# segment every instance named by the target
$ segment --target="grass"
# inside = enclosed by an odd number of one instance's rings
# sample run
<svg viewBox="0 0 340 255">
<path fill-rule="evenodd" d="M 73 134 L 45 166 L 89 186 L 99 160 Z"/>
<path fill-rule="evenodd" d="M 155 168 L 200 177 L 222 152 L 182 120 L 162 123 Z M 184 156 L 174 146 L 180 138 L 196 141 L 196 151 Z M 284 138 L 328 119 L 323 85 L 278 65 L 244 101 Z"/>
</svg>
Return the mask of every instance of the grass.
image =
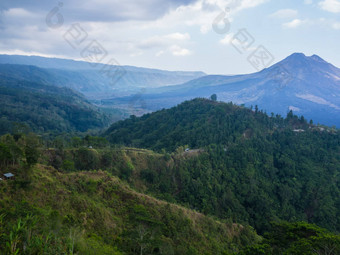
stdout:
<svg viewBox="0 0 340 255">
<path fill-rule="evenodd" d="M 197 212 L 178 205 L 165 202 L 148 195 L 140 193 L 132 189 L 118 178 L 104 171 L 86 171 L 67 173 L 60 172 L 52 167 L 38 164 L 27 174 L 18 169 L 18 176 L 16 180 L 3 182 L 0 188 L 0 215 L 4 213 L 8 224 L 4 226 L 4 239 L 8 239 L 10 227 L 16 224 L 17 220 L 29 214 L 38 218 L 38 223 L 37 233 L 49 232 L 53 230 L 52 225 L 59 225 L 58 235 L 75 246 L 69 245 L 66 247 L 73 247 L 73 254 L 103 254 L 107 251 L 113 254 L 139 254 L 142 246 L 145 254 L 160 254 L 161 250 L 173 251 L 173 254 L 229 254 L 248 244 L 260 241 L 253 229 L 236 224 L 221 222 Z M 21 187 L 23 182 L 22 177 L 28 175 L 30 179 L 26 187 Z M 129 157 L 137 156 L 136 151 L 129 151 Z M 151 154 L 152 158 L 159 156 Z M 57 215 L 53 220 L 53 215 Z M 143 238 L 142 233 L 146 234 Z"/>
</svg>

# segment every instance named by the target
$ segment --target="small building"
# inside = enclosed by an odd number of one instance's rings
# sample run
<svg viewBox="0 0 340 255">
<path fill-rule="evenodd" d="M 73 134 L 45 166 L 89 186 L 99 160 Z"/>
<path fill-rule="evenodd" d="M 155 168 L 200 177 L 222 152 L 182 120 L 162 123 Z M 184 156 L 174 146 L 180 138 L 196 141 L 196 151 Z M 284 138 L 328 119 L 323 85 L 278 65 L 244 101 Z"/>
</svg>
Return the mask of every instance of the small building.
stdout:
<svg viewBox="0 0 340 255">
<path fill-rule="evenodd" d="M 8 173 L 4 174 L 5 178 L 8 179 L 12 179 L 14 176 L 15 175 L 11 173 Z"/>
<path fill-rule="evenodd" d="M 187 152 L 191 149 L 187 148 L 186 147 L 185 152 Z"/>
</svg>

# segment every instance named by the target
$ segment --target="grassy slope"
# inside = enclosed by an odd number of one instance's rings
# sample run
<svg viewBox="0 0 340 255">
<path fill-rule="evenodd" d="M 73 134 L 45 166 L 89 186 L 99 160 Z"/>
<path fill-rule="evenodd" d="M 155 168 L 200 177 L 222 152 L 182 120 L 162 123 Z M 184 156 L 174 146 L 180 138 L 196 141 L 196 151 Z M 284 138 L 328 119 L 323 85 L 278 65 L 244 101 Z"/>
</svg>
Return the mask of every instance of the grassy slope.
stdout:
<svg viewBox="0 0 340 255">
<path fill-rule="evenodd" d="M 38 219 L 38 226 L 36 235 L 42 234 L 43 229 L 56 232 L 63 238 L 71 238 L 75 243 L 74 254 L 120 254 L 118 250 L 127 254 L 139 254 L 142 246 L 144 254 L 229 254 L 225 252 L 235 251 L 242 246 L 251 242 L 258 238 L 249 228 L 230 223 L 222 223 L 201 214 L 176 205 L 167 203 L 146 195 L 136 192 L 120 181 L 117 177 L 113 177 L 102 171 L 92 172 L 60 173 L 53 168 L 38 164 L 32 171 L 29 178 L 31 182 L 27 185 L 27 172 L 23 173 L 17 170 L 17 179 L 13 181 L 3 181 L 0 186 L 0 215 L 4 213 L 7 224 L 13 224 L 30 213 Z M 9 232 L 4 224 L 5 234 L 2 241 L 8 238 Z M 59 225 L 58 231 L 51 225 Z M 77 235 L 70 235 L 76 231 Z"/>
</svg>

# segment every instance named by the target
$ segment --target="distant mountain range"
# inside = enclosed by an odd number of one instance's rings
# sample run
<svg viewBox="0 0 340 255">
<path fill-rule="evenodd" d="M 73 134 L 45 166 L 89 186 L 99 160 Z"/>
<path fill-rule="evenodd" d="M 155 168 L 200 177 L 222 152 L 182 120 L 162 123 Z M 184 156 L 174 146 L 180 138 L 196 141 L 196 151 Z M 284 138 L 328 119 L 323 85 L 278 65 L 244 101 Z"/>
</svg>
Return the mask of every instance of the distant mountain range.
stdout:
<svg viewBox="0 0 340 255">
<path fill-rule="evenodd" d="M 209 97 L 213 94 L 217 94 L 217 101 L 231 102 L 238 104 L 243 104 L 248 107 L 257 105 L 269 114 L 273 113 L 285 116 L 290 109 L 296 114 L 305 116 L 307 119 L 311 119 L 316 123 L 340 127 L 340 69 L 327 62 L 316 55 L 308 57 L 301 53 L 294 53 L 277 64 L 256 73 L 241 75 L 206 75 L 201 72 L 174 72 L 128 66 L 110 66 L 111 70 L 116 76 L 114 80 L 108 75 L 99 71 L 109 67 L 99 64 L 94 67 L 88 62 L 32 56 L 0 55 L 0 74 L 17 79 L 36 82 L 47 85 L 70 88 L 85 95 L 88 100 L 97 105 L 102 107 L 119 109 L 127 114 L 140 115 L 144 113 L 174 106 L 184 101 L 199 97 Z"/>
<path fill-rule="evenodd" d="M 81 61 L 33 56 L 7 55 L 0 55 L 0 64 L 12 64 L 38 67 L 44 69 L 44 74 L 40 78 L 41 70 L 38 74 L 36 69 L 32 69 L 34 75 L 33 79 L 41 79 L 49 83 L 53 83 L 57 86 L 68 87 L 84 94 L 89 99 L 96 100 L 109 97 L 119 97 L 133 93 L 139 92 L 143 88 L 152 88 L 183 83 L 206 75 L 202 72 L 165 71 L 161 70 L 128 66 L 122 66 L 116 65 L 106 66 L 103 64 L 94 65 L 87 62 Z M 21 67 L 17 70 L 12 66 L 11 73 L 17 73 L 20 77 Z"/>
<path fill-rule="evenodd" d="M 148 110 L 152 111 L 173 106 L 181 102 L 198 97 L 208 97 L 213 94 L 216 94 L 219 101 L 229 102 L 231 101 L 237 104 L 243 104 L 247 106 L 256 105 L 261 109 L 265 110 L 269 115 L 272 112 L 276 114 L 286 115 L 289 110 L 293 110 L 296 115 L 302 115 L 316 123 L 340 127 L 340 69 L 327 62 L 318 56 L 314 55 L 309 57 L 301 53 L 295 53 L 280 62 L 268 68 L 256 73 L 251 74 L 230 76 L 214 75 L 210 75 L 199 78 L 180 85 L 159 88 L 148 94 L 144 94 L 142 99 Z M 128 96 L 127 98 L 114 99 L 116 104 L 123 104 L 131 100 Z"/>
</svg>

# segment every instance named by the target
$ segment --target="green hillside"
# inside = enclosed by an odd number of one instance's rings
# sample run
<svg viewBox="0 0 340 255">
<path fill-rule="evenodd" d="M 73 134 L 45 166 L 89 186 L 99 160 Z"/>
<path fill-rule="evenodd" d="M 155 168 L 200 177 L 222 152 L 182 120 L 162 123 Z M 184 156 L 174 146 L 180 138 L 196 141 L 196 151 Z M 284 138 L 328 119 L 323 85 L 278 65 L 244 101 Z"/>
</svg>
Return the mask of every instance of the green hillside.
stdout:
<svg viewBox="0 0 340 255">
<path fill-rule="evenodd" d="M 16 134 L 15 136 L 7 135 L 0 137 L 0 175 L 11 171 L 15 178 L 0 180 L 0 254 L 187 254 L 237 254 L 241 255 L 258 254 L 312 254 L 326 252 L 332 255 L 338 254 L 340 247 L 340 236 L 305 222 L 288 223 L 282 222 L 277 218 L 263 238 L 257 235 L 254 230 L 245 223 L 239 224 L 231 217 L 213 217 L 188 208 L 193 206 L 189 203 L 184 203 L 185 207 L 174 203 L 162 201 L 151 196 L 152 190 L 159 188 L 159 196 L 175 202 L 177 195 L 164 192 L 172 186 L 171 182 L 181 180 L 172 173 L 180 164 L 191 164 L 192 160 L 208 153 L 203 151 L 185 152 L 179 150 L 173 154 L 153 152 L 147 149 L 110 147 L 104 138 L 87 136 L 83 138 L 74 137 L 70 140 L 62 140 L 59 136 L 50 144 L 46 144 L 35 135 Z M 201 197 L 201 193 L 191 193 L 193 199 Z M 157 177 L 156 172 L 164 174 Z"/>
<path fill-rule="evenodd" d="M 34 131 L 40 133 L 55 133 L 79 131 L 83 132 L 92 129 L 104 128 L 109 124 L 110 118 L 88 102 L 85 98 L 69 89 L 46 85 L 37 82 L 33 82 L 0 76 L 0 99 L 1 103 L 0 114 L 0 134 L 4 134 L 8 132 L 14 132 L 14 128 L 25 126 Z"/>
<path fill-rule="evenodd" d="M 271 118 L 262 112 L 258 111 L 256 106 L 255 112 L 245 108 L 229 103 L 221 103 L 206 99 L 196 99 L 182 103 L 170 109 L 165 109 L 152 113 L 146 114 L 139 118 L 133 117 L 129 119 L 115 123 L 104 133 L 111 143 L 129 145 L 137 147 L 159 150 L 164 149 L 168 151 L 173 151 L 180 146 L 188 145 L 191 149 L 214 144 L 226 145 L 240 141 L 244 138 L 249 138 L 264 137 L 275 130 L 302 128 L 305 129 L 309 127 L 304 119 L 300 119 L 292 114 L 286 119 L 279 115 L 274 116 Z"/>
<path fill-rule="evenodd" d="M 76 149 L 63 151 L 70 158 L 61 166 L 68 171 L 50 166 L 50 160 L 58 149 L 44 149 L 35 135 L 21 136 L 17 141 L 12 137 L 7 135 L 0 138 L 1 174 L 10 171 L 15 175 L 14 179 L 0 181 L 0 254 L 7 254 L 191 254 L 228 254 L 238 251 L 247 245 L 254 244 L 261 240 L 251 228 L 230 222 L 220 221 L 184 207 L 159 200 L 147 195 L 140 193 L 132 189 L 118 178 L 100 170 L 84 171 L 69 170 L 72 163 L 71 155 L 77 155 L 74 163 L 78 166 L 78 161 L 84 150 Z M 105 154 L 100 150 L 91 149 L 87 152 L 92 153 L 103 160 Z M 117 170 L 124 171 L 117 159 L 111 162 Z M 114 155 L 125 155 L 124 150 Z"/>
<path fill-rule="evenodd" d="M 142 169 L 140 176 L 146 191 L 156 196 L 187 205 L 206 214 L 215 215 L 222 219 L 230 219 L 251 225 L 261 234 L 270 228 L 270 222 L 279 220 L 296 221 L 303 221 L 314 223 L 333 231 L 340 231 L 340 131 L 308 124 L 303 117 L 299 118 L 291 112 L 284 118 L 277 116 L 268 117 L 265 113 L 258 111 L 256 106 L 254 111 L 231 104 L 221 103 L 203 99 L 196 99 L 181 104 L 173 108 L 145 115 L 139 118 L 135 117 L 113 124 L 105 134 L 111 143 L 153 149 L 168 154 L 169 162 L 155 168 L 147 166 Z M 131 183 L 136 182 L 134 178 L 130 178 Z M 184 150 L 190 148 L 189 152 Z"/>
</svg>

